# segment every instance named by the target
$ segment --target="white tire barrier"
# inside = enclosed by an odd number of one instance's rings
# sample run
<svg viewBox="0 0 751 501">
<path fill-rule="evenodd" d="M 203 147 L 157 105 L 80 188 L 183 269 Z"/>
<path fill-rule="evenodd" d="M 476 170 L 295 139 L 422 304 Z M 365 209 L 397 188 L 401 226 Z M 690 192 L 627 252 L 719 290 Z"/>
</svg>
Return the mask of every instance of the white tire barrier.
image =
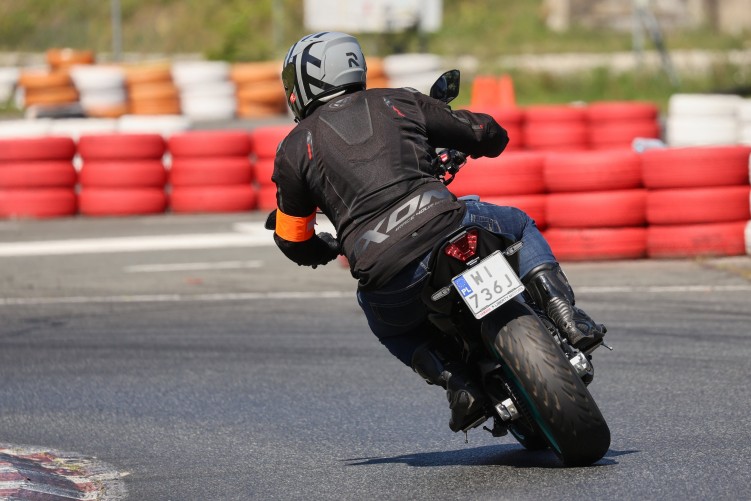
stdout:
<svg viewBox="0 0 751 501">
<path fill-rule="evenodd" d="M 666 141 L 668 145 L 678 147 L 683 146 L 728 145 L 737 144 L 738 137 L 736 112 L 743 99 L 736 95 L 710 94 L 674 94 L 670 99 L 668 105 L 668 116 L 666 126 Z"/>
<path fill-rule="evenodd" d="M 218 61 L 185 61 L 173 63 L 171 71 L 173 81 L 179 90 L 182 113 L 193 120 L 201 121 L 224 120 L 235 118 L 237 109 L 237 100 L 235 96 L 235 84 L 230 80 L 231 68 L 229 63 Z"/>
<path fill-rule="evenodd" d="M 13 96 L 20 74 L 20 69 L 13 67 L 2 67 L 0 70 L 0 104 L 8 102 Z"/>
<path fill-rule="evenodd" d="M 105 118 L 115 118 L 127 113 L 127 96 L 125 88 L 125 74 L 122 68 L 115 66 L 89 65 L 78 65 L 70 67 L 70 75 L 80 95 L 80 102 L 87 116 Z"/>
</svg>

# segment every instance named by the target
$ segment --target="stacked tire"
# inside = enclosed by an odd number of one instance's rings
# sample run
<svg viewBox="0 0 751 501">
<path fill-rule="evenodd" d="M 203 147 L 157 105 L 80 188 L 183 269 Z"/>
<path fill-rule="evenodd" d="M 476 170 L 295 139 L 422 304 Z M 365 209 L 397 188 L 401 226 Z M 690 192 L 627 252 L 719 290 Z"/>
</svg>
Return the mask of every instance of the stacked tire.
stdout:
<svg viewBox="0 0 751 501">
<path fill-rule="evenodd" d="M 209 131 L 189 131 L 173 135 L 168 139 L 168 148 L 171 158 L 169 177 L 171 187 L 170 204 L 173 213 L 197 213 L 242 212 L 256 209 L 257 196 L 253 183 L 253 167 L 250 156 L 252 148 L 251 136 L 247 131 L 236 130 Z"/>
<path fill-rule="evenodd" d="M 386 73 L 384 61 L 382 58 L 374 57 L 369 57 L 367 61 L 367 88 L 389 88 L 389 81 Z"/>
<path fill-rule="evenodd" d="M 728 256 L 746 254 L 746 228 L 751 219 L 749 175 L 749 161 L 751 146 L 724 146 L 674 148 L 647 150 L 642 156 L 643 180 L 648 189 L 647 204 L 647 219 L 649 223 L 647 245 L 649 258 L 680 258 L 702 256 Z"/>
<path fill-rule="evenodd" d="M 125 75 L 122 67 L 105 65 L 77 65 L 70 68 L 70 74 L 80 95 L 80 102 L 87 117 L 110 118 L 117 118 L 127 113 L 127 96 L 125 86 Z"/>
<path fill-rule="evenodd" d="M 738 143 L 742 145 L 751 145 L 751 99 L 744 99 L 739 104 L 737 110 L 737 131 Z"/>
<path fill-rule="evenodd" d="M 78 65 L 90 65 L 95 63 L 95 56 L 93 51 L 89 50 L 83 50 L 68 48 L 51 48 L 45 52 L 45 58 L 48 65 L 51 70 L 57 72 L 63 72 L 67 71 L 72 67 Z"/>
<path fill-rule="evenodd" d="M 589 148 L 597 150 L 602 149 L 631 147 L 633 140 L 637 138 L 656 139 L 662 137 L 658 120 L 658 107 L 653 103 L 630 101 L 622 102 L 614 101 L 590 103 L 586 108 L 586 113 L 588 125 L 588 136 Z"/>
<path fill-rule="evenodd" d="M 127 88 L 128 102 L 128 114 L 133 115 L 177 115 L 181 113 L 179 93 L 177 88 L 172 79 L 170 65 L 153 63 L 125 67 L 125 80 Z"/>
<path fill-rule="evenodd" d="M 228 120 L 235 117 L 237 106 L 235 85 L 230 79 L 230 64 L 222 61 L 181 61 L 173 63 L 171 69 L 172 77 L 180 92 L 180 100 L 182 112 L 192 120 L 201 121 Z"/>
<path fill-rule="evenodd" d="M 18 82 L 19 90 L 19 108 L 29 108 L 34 106 L 57 107 L 69 106 L 78 102 L 79 98 L 78 92 L 67 72 L 44 69 L 30 69 L 21 71 Z"/>
<path fill-rule="evenodd" d="M 562 260 L 607 260 L 643 258 L 646 254 L 646 190 L 642 188 L 640 159 L 638 154 L 625 148 L 599 151 L 550 153 L 545 156 L 544 175 L 545 183 L 548 193 L 546 200 L 547 229 L 545 235 L 555 255 Z"/>
<path fill-rule="evenodd" d="M 737 143 L 737 109 L 743 100 L 740 96 L 727 94 L 673 94 L 670 99 L 668 105 L 668 116 L 666 126 L 666 141 L 669 146 L 676 147 L 705 146 L 733 145 Z"/>
<path fill-rule="evenodd" d="M 262 118 L 282 115 L 286 110 L 285 96 L 281 80 L 281 64 L 274 62 L 250 62 L 246 63 L 236 63 L 231 67 L 230 78 L 237 88 L 237 116 L 244 118 Z"/>
<path fill-rule="evenodd" d="M 67 137 L 45 137 L 41 138 L 0 139 L 0 218 L 49 218 L 70 216 L 76 214 L 77 202 L 75 190 L 77 174 L 72 161 L 77 150 L 74 141 Z"/>
<path fill-rule="evenodd" d="M 17 67 L 0 67 L 0 105 L 4 105 L 9 102 L 14 94 L 19 79 L 20 71 Z"/>
<path fill-rule="evenodd" d="M 276 200 L 276 187 L 271 178 L 274 170 L 274 161 L 278 145 L 286 136 L 291 131 L 293 127 L 289 125 L 260 127 L 253 130 L 252 135 L 254 148 L 255 164 L 255 177 L 258 188 L 258 208 L 261 210 L 272 210 L 277 207 Z"/>
<path fill-rule="evenodd" d="M 523 143 L 527 149 L 537 151 L 580 151 L 588 148 L 588 129 L 586 107 L 574 105 L 538 105 L 525 108 L 525 119 L 522 131 Z"/>
<path fill-rule="evenodd" d="M 456 196 L 479 195 L 482 201 L 499 205 L 517 207 L 529 215 L 540 229 L 544 229 L 547 224 L 545 205 L 546 198 L 543 171 L 545 155 L 537 152 L 515 152 L 511 151 L 495 158 L 482 157 L 477 159 L 470 159 L 458 174 L 455 180 L 448 187 Z"/>
<path fill-rule="evenodd" d="M 100 135 L 82 135 L 77 146 L 82 163 L 79 175 L 79 211 L 82 215 L 99 217 L 106 216 L 124 216 L 158 214 L 165 212 L 167 205 L 167 197 L 165 191 L 167 176 L 163 162 L 163 158 L 166 148 L 165 142 L 160 134 L 98 134 Z"/>
</svg>

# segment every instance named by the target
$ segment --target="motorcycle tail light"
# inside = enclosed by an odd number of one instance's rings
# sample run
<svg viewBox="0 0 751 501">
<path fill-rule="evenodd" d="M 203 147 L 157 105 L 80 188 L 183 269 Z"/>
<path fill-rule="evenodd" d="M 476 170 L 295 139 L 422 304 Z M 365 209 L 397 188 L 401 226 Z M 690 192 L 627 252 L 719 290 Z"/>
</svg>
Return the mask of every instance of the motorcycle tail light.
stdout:
<svg viewBox="0 0 751 501">
<path fill-rule="evenodd" d="M 454 258 L 462 262 L 466 262 L 476 254 L 477 246 L 478 234 L 477 230 L 472 229 L 459 236 L 459 237 L 452 241 L 445 247 L 444 252 L 446 255 Z"/>
</svg>

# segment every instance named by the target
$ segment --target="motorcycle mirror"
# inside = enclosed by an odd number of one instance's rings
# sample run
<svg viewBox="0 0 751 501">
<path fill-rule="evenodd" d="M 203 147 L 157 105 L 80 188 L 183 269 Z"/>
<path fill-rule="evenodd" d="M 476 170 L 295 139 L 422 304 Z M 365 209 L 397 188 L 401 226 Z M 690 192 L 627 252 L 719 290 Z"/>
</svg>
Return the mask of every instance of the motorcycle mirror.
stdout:
<svg viewBox="0 0 751 501">
<path fill-rule="evenodd" d="M 460 77 L 460 71 L 455 69 L 443 73 L 436 81 L 431 88 L 429 95 L 434 98 L 442 101 L 448 104 L 450 102 L 457 97 L 459 93 Z"/>
</svg>

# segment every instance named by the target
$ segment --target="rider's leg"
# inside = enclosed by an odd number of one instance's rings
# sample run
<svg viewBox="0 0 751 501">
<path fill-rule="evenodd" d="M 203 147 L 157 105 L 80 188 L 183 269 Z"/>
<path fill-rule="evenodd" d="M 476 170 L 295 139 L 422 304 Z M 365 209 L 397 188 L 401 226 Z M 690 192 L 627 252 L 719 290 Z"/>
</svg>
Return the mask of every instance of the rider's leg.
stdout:
<svg viewBox="0 0 751 501">
<path fill-rule="evenodd" d="M 463 225 L 473 224 L 481 226 L 491 231 L 504 234 L 515 241 L 522 241 L 523 245 L 519 253 L 520 276 L 528 292 L 539 308 L 543 310 L 576 347 L 584 351 L 600 342 L 605 331 L 604 326 L 595 323 L 585 312 L 574 306 L 575 300 L 573 291 L 549 246 L 531 218 L 519 209 L 478 202 L 467 202 L 467 213 L 464 219 Z"/>
<path fill-rule="evenodd" d="M 483 416 L 486 398 L 480 388 L 478 388 L 466 365 L 460 362 L 446 359 L 434 341 L 429 341 L 415 349 L 413 354 L 412 363 L 413 370 L 430 384 L 438 385 L 445 389 L 451 412 L 449 426 L 452 431 L 458 432 L 472 424 L 479 418 Z"/>
<path fill-rule="evenodd" d="M 421 300 L 421 294 L 426 276 L 427 256 L 426 258 L 405 268 L 388 284 L 377 291 L 358 291 L 358 301 L 364 312 L 370 328 L 384 346 L 395 356 L 431 384 L 438 385 L 446 390 L 451 411 L 450 428 L 457 432 L 473 422 L 483 408 L 484 396 L 478 387 L 474 384 L 469 370 L 451 348 L 438 349 L 438 334 L 427 318 L 427 311 Z"/>
<path fill-rule="evenodd" d="M 595 323 L 585 312 L 575 306 L 575 298 L 574 293 L 565 275 L 557 263 L 546 263 L 536 267 L 525 275 L 522 279 L 527 291 L 534 301 L 560 329 L 575 348 L 585 351 L 600 343 L 606 331 L 605 325 Z"/>
</svg>

